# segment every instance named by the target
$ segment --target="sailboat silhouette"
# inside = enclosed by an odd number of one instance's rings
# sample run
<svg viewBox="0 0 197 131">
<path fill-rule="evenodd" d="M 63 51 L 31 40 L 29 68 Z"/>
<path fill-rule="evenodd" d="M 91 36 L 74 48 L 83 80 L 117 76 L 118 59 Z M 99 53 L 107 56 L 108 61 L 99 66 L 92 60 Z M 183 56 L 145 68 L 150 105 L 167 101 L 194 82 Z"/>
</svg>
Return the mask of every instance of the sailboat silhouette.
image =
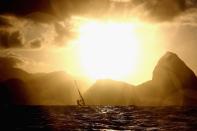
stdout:
<svg viewBox="0 0 197 131">
<path fill-rule="evenodd" d="M 79 94 L 80 99 L 77 100 L 77 105 L 80 106 L 85 106 L 85 101 L 78 87 L 77 81 L 75 80 L 74 79 L 74 83 L 77 90 Z"/>
</svg>

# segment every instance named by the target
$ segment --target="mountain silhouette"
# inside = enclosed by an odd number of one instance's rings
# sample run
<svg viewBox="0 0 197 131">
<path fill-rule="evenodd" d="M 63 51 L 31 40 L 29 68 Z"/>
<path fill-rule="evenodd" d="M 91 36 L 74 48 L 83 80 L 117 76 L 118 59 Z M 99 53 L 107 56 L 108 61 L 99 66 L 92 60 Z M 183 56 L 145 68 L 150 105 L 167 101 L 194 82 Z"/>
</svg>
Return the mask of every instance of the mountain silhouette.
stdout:
<svg viewBox="0 0 197 131">
<path fill-rule="evenodd" d="M 102 80 L 97 80 L 96 83 L 91 86 L 90 89 L 85 92 L 84 97 L 85 100 L 87 104 L 92 105 L 126 105 L 135 104 L 136 100 L 135 99 L 135 93 L 134 89 L 136 88 L 132 88 L 135 86 L 132 86 L 126 83 L 112 80 L 108 79 L 104 79 Z"/>
<path fill-rule="evenodd" d="M 122 105 L 126 105 L 131 104 L 129 105 L 148 106 L 158 106 L 181 105 L 193 105 L 197 104 L 197 96 L 196 98 L 197 90 L 197 79 L 193 71 L 175 54 L 171 52 L 167 52 L 159 61 L 154 70 L 152 80 L 146 82 L 140 85 L 136 86 L 127 85 L 125 89 L 125 85 L 121 82 L 113 81 L 106 80 L 98 81 L 85 93 L 85 98 L 88 104 L 101 105 L 105 104 L 108 105 L 115 105 L 113 104 Z"/>
<path fill-rule="evenodd" d="M 5 67 L 7 68 L 1 69 L 0 78 L 0 104 L 7 105 L 72 105 L 76 104 L 77 94 L 76 90 L 74 87 L 73 82 L 73 78 L 69 75 L 64 72 L 41 73 L 37 74 L 31 74 L 24 71 L 20 69 L 16 68 L 9 67 L 9 68 Z"/>
<path fill-rule="evenodd" d="M 182 104 L 185 105 L 190 105 L 197 104 L 196 93 L 197 95 L 197 79 L 195 74 L 179 57 L 175 54 L 171 52 L 167 52 L 159 61 L 153 72 L 153 83 L 163 91 L 164 96 L 174 97 L 175 95 L 179 96 L 179 99 L 182 99 Z"/>
<path fill-rule="evenodd" d="M 76 101 L 77 93 L 75 88 L 74 87 L 73 78 L 69 75 L 64 72 L 54 72 L 50 73 L 44 73 L 35 75 L 31 80 L 27 81 L 27 83 L 30 88 L 30 92 L 33 102 L 34 105 L 74 105 Z"/>
<path fill-rule="evenodd" d="M 152 80 L 148 81 L 137 86 L 134 86 L 120 81 L 116 81 L 108 79 L 98 80 L 83 94 L 85 101 L 87 105 L 126 105 L 149 106 L 166 106 L 175 105 L 182 106 L 193 105 L 197 105 L 197 78 L 194 72 L 175 54 L 171 52 L 167 52 L 158 62 L 153 72 Z M 78 98 L 78 94 L 73 82 L 74 78 L 68 74 L 64 72 L 41 73 L 33 74 L 27 72 L 12 66 L 4 66 L 3 67 L 1 63 L 0 72 L 0 105 L 75 105 Z"/>
<path fill-rule="evenodd" d="M 4 68 L 0 68 L 0 81 L 3 81 L 14 78 L 24 80 L 26 80 L 32 77 L 31 74 L 25 71 L 24 71 L 21 69 L 13 67 L 6 67 Z"/>
</svg>

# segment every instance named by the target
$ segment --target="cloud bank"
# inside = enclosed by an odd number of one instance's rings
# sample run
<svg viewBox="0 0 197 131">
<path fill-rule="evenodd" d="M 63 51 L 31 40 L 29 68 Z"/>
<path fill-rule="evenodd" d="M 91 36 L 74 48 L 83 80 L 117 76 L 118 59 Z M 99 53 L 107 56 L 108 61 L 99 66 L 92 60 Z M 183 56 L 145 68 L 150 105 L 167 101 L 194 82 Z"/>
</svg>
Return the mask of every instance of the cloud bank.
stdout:
<svg viewBox="0 0 197 131">
<path fill-rule="evenodd" d="M 138 20 L 158 28 L 156 34 L 162 36 L 162 38 L 157 44 L 180 55 L 181 58 L 196 72 L 197 63 L 192 59 L 197 56 L 196 50 L 197 26 L 197 0 L 127 0 L 123 2 L 114 0 L 43 0 L 0 0 L 0 52 L 2 55 L 4 50 L 13 52 L 22 50 L 22 51 L 32 52 L 32 56 L 36 55 L 41 57 L 42 53 L 35 53 L 34 51 L 53 46 L 53 49 L 64 47 L 68 44 L 70 40 L 77 36 L 76 32 L 73 31 L 75 21 L 71 17 L 76 16 L 95 19 L 98 20 L 107 20 L 111 19 L 118 20 Z M 155 39 L 160 38 L 155 35 Z M 139 29 L 142 30 L 150 30 L 148 29 Z"/>
<path fill-rule="evenodd" d="M 122 2 L 107 0 L 61 0 L 57 1 L 53 0 L 13 0 L 9 1 L 5 0 L 0 1 L 0 48 L 4 49 L 15 48 L 39 48 L 45 45 L 55 44 L 56 45 L 64 45 L 66 39 L 70 39 L 74 35 L 70 27 L 73 23 L 69 23 L 71 16 L 76 15 L 80 16 L 95 17 L 99 19 L 107 18 L 111 16 L 124 17 L 131 18 L 136 17 L 146 21 L 156 22 L 157 23 L 176 20 L 176 22 L 184 21 L 185 23 L 189 18 L 191 23 L 196 24 L 196 19 L 192 16 L 196 15 L 196 8 L 197 2 L 193 0 L 133 0 Z M 181 19 L 177 19 L 178 16 Z"/>
</svg>

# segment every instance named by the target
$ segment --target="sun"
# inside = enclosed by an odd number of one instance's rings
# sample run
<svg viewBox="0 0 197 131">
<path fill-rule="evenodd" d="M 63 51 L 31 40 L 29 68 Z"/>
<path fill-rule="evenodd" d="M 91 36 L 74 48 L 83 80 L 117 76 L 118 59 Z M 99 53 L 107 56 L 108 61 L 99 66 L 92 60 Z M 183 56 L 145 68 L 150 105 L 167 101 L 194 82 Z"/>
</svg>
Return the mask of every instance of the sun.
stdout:
<svg viewBox="0 0 197 131">
<path fill-rule="evenodd" d="M 134 74 L 137 69 L 138 65 L 139 53 L 140 45 L 138 41 L 138 38 L 135 31 L 135 24 L 128 23 L 110 22 L 93 21 L 89 21 L 81 25 L 79 29 L 79 36 L 78 40 L 79 48 L 79 58 L 82 69 L 87 76 L 93 79 L 113 79 L 120 80 L 126 78 L 130 74 Z"/>
</svg>

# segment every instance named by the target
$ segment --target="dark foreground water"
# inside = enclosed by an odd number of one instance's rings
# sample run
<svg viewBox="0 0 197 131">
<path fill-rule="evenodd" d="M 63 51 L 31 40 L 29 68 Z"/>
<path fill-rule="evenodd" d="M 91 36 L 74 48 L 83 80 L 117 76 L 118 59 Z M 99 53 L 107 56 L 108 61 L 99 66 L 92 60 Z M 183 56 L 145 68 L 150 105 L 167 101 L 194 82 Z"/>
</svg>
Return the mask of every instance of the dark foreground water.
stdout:
<svg viewBox="0 0 197 131">
<path fill-rule="evenodd" d="M 63 131 L 72 130 L 105 130 L 109 129 L 116 130 L 147 130 L 151 131 L 162 130 L 182 131 L 187 130 L 191 130 L 193 131 L 197 130 L 197 107 L 139 107 L 127 106 L 123 107 L 117 106 L 92 106 L 88 107 L 66 106 L 20 106 L 16 107 L 0 107 L 0 131 L 9 130 L 23 130 L 27 131 L 32 130 L 38 131 L 39 130 Z"/>
</svg>

